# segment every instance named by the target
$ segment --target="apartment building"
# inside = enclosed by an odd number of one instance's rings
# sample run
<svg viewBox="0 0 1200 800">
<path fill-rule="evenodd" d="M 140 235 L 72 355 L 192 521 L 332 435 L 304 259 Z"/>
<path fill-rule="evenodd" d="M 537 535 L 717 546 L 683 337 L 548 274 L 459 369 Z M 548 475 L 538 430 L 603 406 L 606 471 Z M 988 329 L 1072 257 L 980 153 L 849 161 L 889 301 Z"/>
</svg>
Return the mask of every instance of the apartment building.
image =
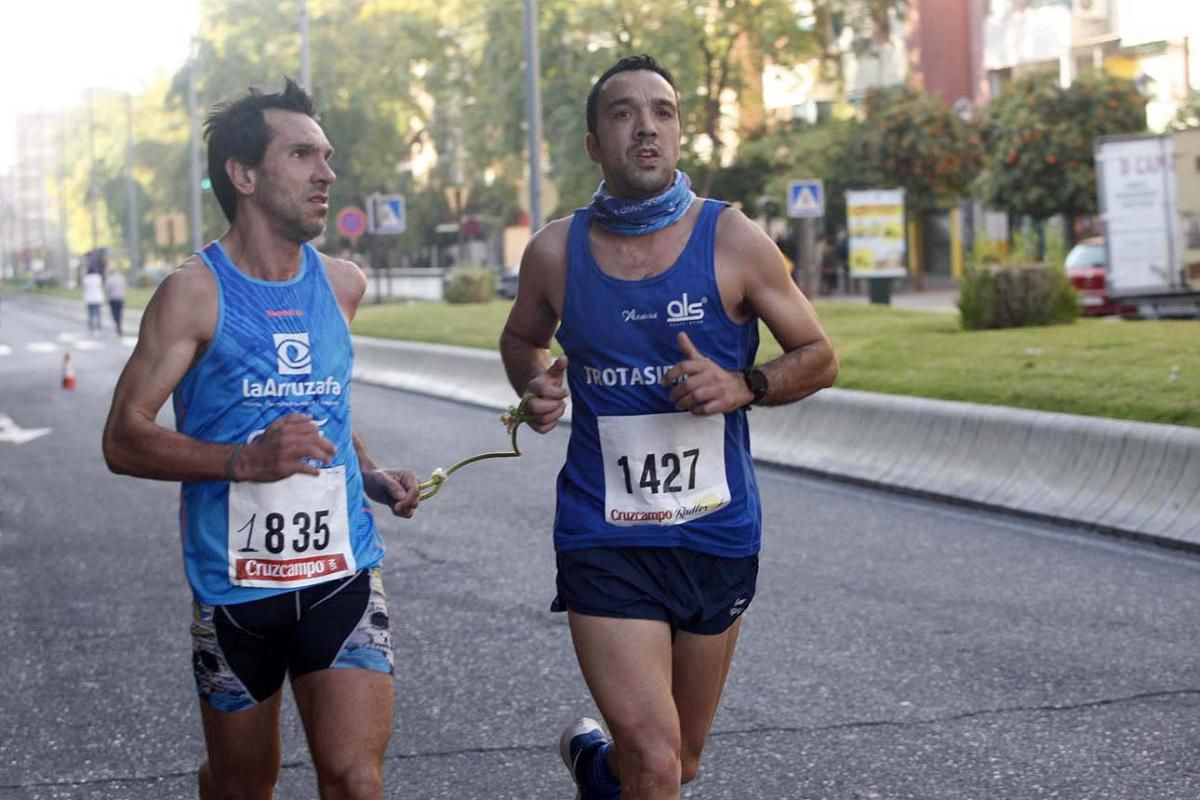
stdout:
<svg viewBox="0 0 1200 800">
<path fill-rule="evenodd" d="M 7 212 L 10 216 L 4 245 L 17 252 L 16 269 L 20 272 L 35 272 L 49 270 L 64 282 L 68 279 L 67 250 L 64 232 L 64 199 L 61 195 L 61 171 L 63 163 L 62 115 L 54 112 L 21 114 L 17 117 L 16 160 L 12 174 L 11 193 Z"/>
<path fill-rule="evenodd" d="M 982 101 L 997 94 L 1010 79 L 1030 71 L 1041 72 L 1067 86 L 1080 73 L 1095 68 L 1133 80 L 1147 99 L 1147 123 L 1152 130 L 1164 130 L 1190 93 L 1200 90 L 1200 60 L 1195 55 L 1200 42 L 1200 4 L 1163 0 L 985 0 L 983 35 L 983 69 L 985 77 L 979 94 Z"/>
</svg>

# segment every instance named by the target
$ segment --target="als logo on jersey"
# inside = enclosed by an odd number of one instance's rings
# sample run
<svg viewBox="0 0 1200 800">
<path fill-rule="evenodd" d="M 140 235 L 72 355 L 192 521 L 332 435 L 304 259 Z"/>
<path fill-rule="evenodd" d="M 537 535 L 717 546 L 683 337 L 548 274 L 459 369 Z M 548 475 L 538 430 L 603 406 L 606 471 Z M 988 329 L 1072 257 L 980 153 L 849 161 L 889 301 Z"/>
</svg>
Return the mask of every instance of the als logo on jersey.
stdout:
<svg viewBox="0 0 1200 800">
<path fill-rule="evenodd" d="M 708 301 L 709 297 L 705 296 L 694 302 L 690 302 L 688 295 L 685 291 L 680 299 L 670 301 L 667 305 L 667 324 L 674 325 L 692 323 L 702 321 L 705 315 L 704 307 Z"/>
<path fill-rule="evenodd" d="M 312 373 L 312 358 L 308 332 L 273 333 L 277 359 L 277 372 L 281 375 L 307 375 Z"/>
</svg>

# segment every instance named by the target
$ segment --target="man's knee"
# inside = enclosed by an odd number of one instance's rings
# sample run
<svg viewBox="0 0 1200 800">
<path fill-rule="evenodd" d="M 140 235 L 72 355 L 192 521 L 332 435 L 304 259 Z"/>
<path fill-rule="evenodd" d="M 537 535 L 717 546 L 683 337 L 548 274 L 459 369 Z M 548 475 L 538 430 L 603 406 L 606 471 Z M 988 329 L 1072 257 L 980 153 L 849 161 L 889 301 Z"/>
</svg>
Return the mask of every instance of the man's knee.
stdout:
<svg viewBox="0 0 1200 800">
<path fill-rule="evenodd" d="M 322 792 L 322 797 L 343 798 L 347 800 L 376 800 L 381 797 L 383 784 L 381 769 L 376 765 L 365 763 L 357 763 L 335 768 L 330 767 L 318 768 L 318 779 Z"/>
<path fill-rule="evenodd" d="M 681 776 L 681 759 L 678 739 L 667 736 L 643 736 L 636 737 L 631 741 L 618 740 L 621 768 L 623 781 L 634 777 L 629 774 L 630 769 L 637 776 L 633 781 L 634 785 L 677 786 Z"/>
<path fill-rule="evenodd" d="M 273 772 L 261 771 L 257 773 L 216 774 L 207 760 L 199 768 L 198 774 L 199 794 L 200 800 L 272 800 L 277 775 Z"/>
</svg>

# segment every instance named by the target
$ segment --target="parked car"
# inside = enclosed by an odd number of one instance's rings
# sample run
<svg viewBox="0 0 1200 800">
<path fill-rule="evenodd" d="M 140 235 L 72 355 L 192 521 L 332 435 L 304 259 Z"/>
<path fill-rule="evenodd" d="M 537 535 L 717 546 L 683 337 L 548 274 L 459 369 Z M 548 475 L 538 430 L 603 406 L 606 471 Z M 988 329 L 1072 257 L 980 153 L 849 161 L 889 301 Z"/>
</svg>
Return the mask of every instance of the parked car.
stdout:
<svg viewBox="0 0 1200 800">
<path fill-rule="evenodd" d="M 501 298 L 510 299 L 515 299 L 517 292 L 517 277 L 516 273 L 509 274 L 505 273 L 501 274 L 497 282 L 497 293 Z"/>
<path fill-rule="evenodd" d="M 1083 239 L 1070 250 L 1065 259 L 1065 268 L 1069 279 L 1079 296 L 1082 315 L 1097 316 L 1117 314 L 1127 315 L 1136 313 L 1136 307 L 1127 305 L 1118 305 L 1108 296 L 1107 285 L 1106 252 L 1104 238 L 1099 236 Z"/>
</svg>

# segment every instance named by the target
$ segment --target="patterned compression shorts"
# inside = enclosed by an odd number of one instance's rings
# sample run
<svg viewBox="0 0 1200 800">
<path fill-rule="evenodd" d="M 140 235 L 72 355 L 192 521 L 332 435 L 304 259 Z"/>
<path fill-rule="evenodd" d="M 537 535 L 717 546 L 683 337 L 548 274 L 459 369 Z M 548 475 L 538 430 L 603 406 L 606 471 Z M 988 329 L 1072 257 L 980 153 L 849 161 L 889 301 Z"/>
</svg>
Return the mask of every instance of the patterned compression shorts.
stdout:
<svg viewBox="0 0 1200 800">
<path fill-rule="evenodd" d="M 221 712 L 247 709 L 275 694 L 288 674 L 293 680 L 308 673 L 327 668 L 357 668 L 392 674 L 394 666 L 386 599 L 379 568 L 362 569 L 353 576 L 246 603 L 218 606 L 195 603 L 191 632 L 193 640 L 193 669 L 199 696 Z"/>
</svg>

